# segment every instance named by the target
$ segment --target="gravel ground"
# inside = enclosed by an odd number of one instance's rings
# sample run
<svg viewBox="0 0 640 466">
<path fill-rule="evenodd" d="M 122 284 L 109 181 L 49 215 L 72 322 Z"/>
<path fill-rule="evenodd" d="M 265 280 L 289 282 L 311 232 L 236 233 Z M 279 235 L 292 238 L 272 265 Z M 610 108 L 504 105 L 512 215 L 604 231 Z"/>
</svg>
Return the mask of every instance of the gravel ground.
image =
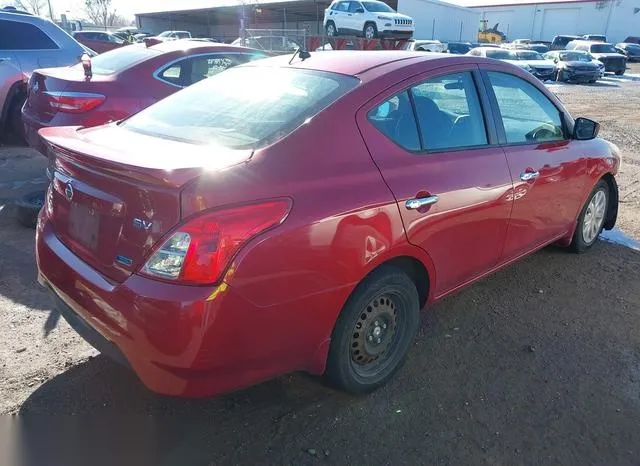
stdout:
<svg viewBox="0 0 640 466">
<path fill-rule="evenodd" d="M 43 183 L 44 159 L 26 149 L 0 149 L 0 412 L 21 414 L 34 421 L 20 432 L 23 447 L 13 445 L 32 464 L 103 464 L 99 461 L 158 465 L 215 464 L 603 464 L 640 465 L 640 251 L 602 241 L 587 254 L 578 256 L 557 248 L 546 249 L 438 303 L 424 313 L 421 330 L 407 364 L 391 384 L 368 397 L 355 398 L 332 391 L 305 374 L 289 375 L 231 395 L 208 400 L 190 401 L 157 396 L 147 391 L 133 374 L 92 350 L 52 311 L 47 295 L 37 286 L 33 252 L 33 231 L 16 226 L 6 199 L 31 191 Z M 620 145 L 625 157 L 619 179 L 621 189 L 620 230 L 640 239 L 640 83 L 627 78 L 608 78 L 593 86 L 550 85 L 575 116 L 591 117 L 603 123 L 601 135 Z M 71 414 L 86 420 L 87 431 L 76 428 L 72 435 L 58 426 Z M 93 429 L 110 428 L 102 442 L 85 443 L 82 433 Z"/>
</svg>

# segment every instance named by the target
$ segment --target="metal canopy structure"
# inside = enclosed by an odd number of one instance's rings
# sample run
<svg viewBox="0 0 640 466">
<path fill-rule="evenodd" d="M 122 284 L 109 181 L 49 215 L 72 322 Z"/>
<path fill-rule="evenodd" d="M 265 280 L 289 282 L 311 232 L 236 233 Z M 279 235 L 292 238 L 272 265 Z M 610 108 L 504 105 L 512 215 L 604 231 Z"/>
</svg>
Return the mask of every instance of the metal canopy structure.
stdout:
<svg viewBox="0 0 640 466">
<path fill-rule="evenodd" d="M 284 29 L 299 22 L 307 22 L 322 23 L 324 12 L 332 0 L 294 0 L 292 1 L 260 2 L 218 6 L 188 10 L 174 10 L 147 12 L 137 14 L 138 19 L 143 18 L 156 19 L 178 24 L 188 23 L 214 27 L 225 26 L 239 26 L 243 8 L 244 8 L 245 26 L 258 28 L 264 24 L 281 24 Z M 397 0 L 385 1 L 391 8 L 397 9 Z M 321 31 L 308 31 L 313 34 Z"/>
</svg>

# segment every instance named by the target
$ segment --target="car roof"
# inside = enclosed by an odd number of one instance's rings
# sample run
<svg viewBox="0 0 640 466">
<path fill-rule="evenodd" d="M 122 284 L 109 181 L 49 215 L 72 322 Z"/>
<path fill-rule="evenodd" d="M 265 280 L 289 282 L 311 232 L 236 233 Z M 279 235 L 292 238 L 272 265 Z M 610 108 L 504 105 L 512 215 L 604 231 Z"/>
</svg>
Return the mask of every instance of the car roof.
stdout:
<svg viewBox="0 0 640 466">
<path fill-rule="evenodd" d="M 184 40 L 178 40 L 162 42 L 148 47 L 163 53 L 167 53 L 177 51 L 186 51 L 194 49 L 200 49 L 204 52 L 219 50 L 223 50 L 227 51 L 236 49 L 239 51 L 253 51 L 254 49 L 228 44 L 222 44 L 211 42 L 199 41 L 186 39 Z M 143 44 L 138 46 L 145 46 Z"/>
<path fill-rule="evenodd" d="M 425 61 L 440 60 L 444 62 L 453 60 L 455 58 L 445 54 L 422 52 L 398 51 L 339 51 L 330 51 L 311 52 L 311 57 L 301 61 L 297 56 L 292 60 L 293 53 L 251 62 L 249 66 L 286 67 L 331 72 L 354 76 L 360 75 L 370 70 L 392 63 L 399 63 L 413 59 L 420 58 Z M 461 56 L 455 56 L 456 60 L 460 60 Z M 478 57 L 467 57 L 476 59 Z"/>
</svg>

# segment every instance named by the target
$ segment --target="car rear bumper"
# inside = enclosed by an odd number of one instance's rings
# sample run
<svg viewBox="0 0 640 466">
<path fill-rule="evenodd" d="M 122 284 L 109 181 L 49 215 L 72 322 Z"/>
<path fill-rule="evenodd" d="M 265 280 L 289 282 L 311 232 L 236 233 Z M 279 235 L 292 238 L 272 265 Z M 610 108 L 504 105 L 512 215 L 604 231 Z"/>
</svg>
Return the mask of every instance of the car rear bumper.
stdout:
<svg viewBox="0 0 640 466">
<path fill-rule="evenodd" d="M 606 72 L 617 72 L 624 71 L 626 68 L 626 61 L 622 63 L 615 61 L 617 62 L 604 62 Z"/>
<path fill-rule="evenodd" d="M 323 372 L 333 320 L 325 325 L 307 315 L 315 302 L 329 303 L 347 298 L 344 291 L 333 291 L 299 300 L 265 307 L 254 304 L 225 282 L 217 286 L 201 287 L 180 285 L 153 280 L 134 274 L 121 283 L 112 283 L 76 256 L 57 238 L 43 209 L 40 214 L 36 235 L 36 255 L 39 283 L 53 292 L 56 306 L 75 330 L 98 350 L 131 367 L 149 389 L 165 395 L 188 397 L 210 396 L 242 388 L 287 372 L 303 369 L 319 375 Z"/>
<path fill-rule="evenodd" d="M 34 118 L 23 108 L 22 113 L 22 121 L 24 129 L 24 133 L 27 144 L 42 154 L 46 156 L 46 148 L 43 139 L 39 136 L 38 131 L 43 128 L 49 126 L 40 122 Z"/>
</svg>

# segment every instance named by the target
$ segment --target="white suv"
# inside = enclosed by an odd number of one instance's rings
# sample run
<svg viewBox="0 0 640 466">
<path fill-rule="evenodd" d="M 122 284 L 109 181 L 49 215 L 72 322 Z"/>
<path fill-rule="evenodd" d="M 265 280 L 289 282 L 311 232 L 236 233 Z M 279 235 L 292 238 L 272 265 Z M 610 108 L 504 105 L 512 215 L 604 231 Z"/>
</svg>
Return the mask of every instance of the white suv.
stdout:
<svg viewBox="0 0 640 466">
<path fill-rule="evenodd" d="M 352 1 L 348 0 L 334 0 L 324 13 L 324 25 L 327 36 L 348 35 L 356 35 L 371 39 L 378 37 L 399 38 L 410 38 L 413 34 L 415 28 L 413 18 L 397 13 L 385 3 L 375 0 Z"/>
</svg>

